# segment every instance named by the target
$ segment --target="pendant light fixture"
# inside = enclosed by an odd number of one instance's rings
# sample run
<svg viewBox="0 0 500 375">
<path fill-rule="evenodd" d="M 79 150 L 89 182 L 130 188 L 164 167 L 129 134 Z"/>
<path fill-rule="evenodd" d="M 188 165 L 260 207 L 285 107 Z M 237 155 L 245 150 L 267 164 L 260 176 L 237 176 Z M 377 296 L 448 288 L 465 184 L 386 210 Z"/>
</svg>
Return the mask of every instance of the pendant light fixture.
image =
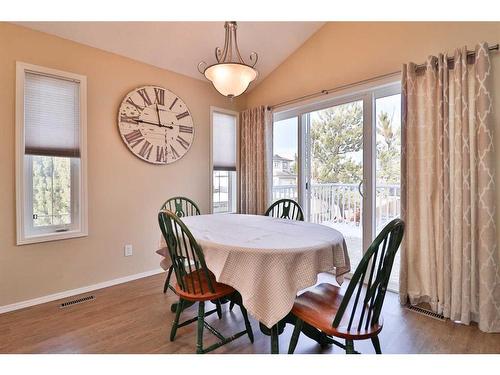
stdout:
<svg viewBox="0 0 500 375">
<path fill-rule="evenodd" d="M 251 65 L 245 63 L 241 56 L 237 42 L 237 23 L 233 21 L 231 22 L 225 22 L 225 41 L 223 50 L 216 46 L 215 55 L 217 63 L 209 66 L 203 61 L 198 64 L 198 69 L 213 85 L 219 93 L 230 98 L 236 97 L 245 92 L 251 82 L 255 80 L 258 74 L 257 70 L 253 68 L 257 64 L 258 56 L 256 52 L 251 52 L 250 57 Z"/>
</svg>

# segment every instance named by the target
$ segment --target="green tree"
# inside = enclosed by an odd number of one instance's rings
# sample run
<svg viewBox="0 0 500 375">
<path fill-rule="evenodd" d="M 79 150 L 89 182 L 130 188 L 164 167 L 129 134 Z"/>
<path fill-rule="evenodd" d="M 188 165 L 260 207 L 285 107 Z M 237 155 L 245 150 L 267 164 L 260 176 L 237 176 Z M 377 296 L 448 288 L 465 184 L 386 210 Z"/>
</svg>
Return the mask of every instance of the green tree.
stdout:
<svg viewBox="0 0 500 375">
<path fill-rule="evenodd" d="M 363 123 L 362 102 L 355 102 L 334 107 L 317 112 L 313 119 L 311 128 L 312 152 L 312 172 L 314 180 L 321 183 L 333 183 L 337 182 L 348 183 L 355 183 L 359 182 L 362 176 L 362 166 L 361 162 L 353 158 L 354 154 L 362 150 L 363 138 Z"/>
<path fill-rule="evenodd" d="M 354 154 L 362 150 L 363 136 L 362 132 L 363 126 L 362 106 L 360 102 L 356 102 L 338 106 L 317 112 L 313 119 L 311 128 L 312 150 L 312 171 L 314 180 L 321 183 L 341 182 L 346 183 L 358 183 L 362 175 L 362 165 L 358 158 L 353 158 Z M 376 128 L 377 134 L 377 160 L 378 164 L 377 179 L 379 183 L 396 184 L 400 182 L 400 128 L 394 125 L 393 116 L 382 110 L 378 115 Z"/>
<path fill-rule="evenodd" d="M 396 141 L 395 136 L 396 135 L 392 127 L 392 118 L 393 117 L 389 118 L 388 112 L 382 111 L 379 115 L 377 126 L 377 134 L 382 136 L 383 140 L 386 144 L 388 149 L 391 149 L 392 145 Z"/>
<path fill-rule="evenodd" d="M 39 156 L 32 156 L 33 174 L 33 214 L 35 214 L 35 225 L 46 225 L 51 224 L 52 205 L 51 203 L 52 197 L 51 193 L 52 189 L 52 162 L 51 158 Z"/>
<path fill-rule="evenodd" d="M 34 221 L 35 225 L 40 225 L 61 224 L 70 223 L 70 204 L 71 200 L 70 177 L 70 158 L 39 156 L 32 156 L 32 162 L 33 168 L 32 172 L 33 184 L 33 214 L 39 216 Z"/>
<path fill-rule="evenodd" d="M 390 118 L 388 112 L 381 111 L 378 117 L 377 126 L 377 154 L 377 159 L 379 164 L 377 172 L 377 179 L 379 183 L 392 184 L 398 184 L 400 180 L 400 129 L 395 127 L 393 121 L 393 114 Z"/>
<path fill-rule="evenodd" d="M 68 158 L 56 157 L 53 162 L 54 163 L 53 188 L 53 204 L 54 224 L 66 224 L 70 223 L 70 212 L 71 208 L 70 204 L 71 200 L 71 178 L 70 173 L 71 169 L 70 164 L 70 159 Z"/>
</svg>

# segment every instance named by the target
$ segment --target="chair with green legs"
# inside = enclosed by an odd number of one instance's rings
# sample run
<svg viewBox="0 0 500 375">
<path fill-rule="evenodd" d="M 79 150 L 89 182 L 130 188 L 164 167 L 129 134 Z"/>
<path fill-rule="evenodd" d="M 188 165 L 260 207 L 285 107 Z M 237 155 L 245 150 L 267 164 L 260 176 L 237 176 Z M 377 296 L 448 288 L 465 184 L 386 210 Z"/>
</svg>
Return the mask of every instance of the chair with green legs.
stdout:
<svg viewBox="0 0 500 375">
<path fill-rule="evenodd" d="M 167 209 L 175 213 L 178 217 L 182 217 L 200 215 L 200 211 L 196 203 L 189 198 L 180 196 L 176 196 L 171 198 L 164 202 L 160 209 L 161 210 Z M 175 292 L 173 288 L 170 284 L 171 274 L 172 276 L 173 267 L 168 265 L 167 272 L 167 277 L 164 284 L 163 293 L 166 293 L 168 289 L 170 289 Z M 168 254 L 159 253 L 164 256 L 168 258 Z M 163 262 L 162 264 L 161 264 L 163 269 Z"/>
<path fill-rule="evenodd" d="M 378 336 L 383 327 L 381 312 L 395 256 L 402 240 L 404 232 L 404 222 L 399 219 L 394 219 L 381 231 L 370 246 L 360 262 L 344 294 L 339 287 L 324 283 L 319 285 L 297 297 L 291 312 L 295 316 L 296 321 L 289 347 L 289 354 L 293 353 L 296 347 L 301 330 L 318 330 L 325 343 L 334 344 L 344 349 L 347 354 L 357 353 L 354 348 L 354 341 L 359 340 L 371 339 L 372 343 L 377 354 L 381 354 L 380 342 Z M 333 337 L 344 339 L 345 345 L 333 339 Z"/>
<path fill-rule="evenodd" d="M 197 339 L 196 352 L 201 354 L 209 352 L 246 334 L 253 344 L 253 334 L 246 310 L 242 303 L 241 295 L 231 286 L 217 282 L 214 275 L 207 267 L 202 250 L 187 227 L 176 214 L 168 210 L 161 210 L 158 215 L 159 225 L 166 242 L 176 278 L 175 292 L 180 296 L 170 336 L 172 342 L 175 338 L 177 329 L 197 321 Z M 245 330 L 226 338 L 204 319 L 218 310 L 205 311 L 205 301 L 220 301 L 221 299 L 233 302 L 239 306 L 245 322 Z M 180 315 L 186 304 L 198 303 L 198 316 L 179 323 Z M 203 333 L 205 327 L 220 340 L 206 349 L 203 345 Z"/>
</svg>

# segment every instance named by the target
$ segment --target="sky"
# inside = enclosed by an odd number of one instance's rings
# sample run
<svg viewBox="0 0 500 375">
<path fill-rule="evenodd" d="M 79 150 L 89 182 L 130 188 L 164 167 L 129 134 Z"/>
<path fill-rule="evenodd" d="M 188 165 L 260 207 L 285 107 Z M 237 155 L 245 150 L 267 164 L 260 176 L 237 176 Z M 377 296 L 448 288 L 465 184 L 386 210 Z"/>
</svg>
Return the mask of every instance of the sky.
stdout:
<svg viewBox="0 0 500 375">
<path fill-rule="evenodd" d="M 292 118 L 280 121 L 274 122 L 273 133 L 273 153 L 293 160 L 296 153 L 298 153 L 298 122 L 297 117 Z"/>
</svg>

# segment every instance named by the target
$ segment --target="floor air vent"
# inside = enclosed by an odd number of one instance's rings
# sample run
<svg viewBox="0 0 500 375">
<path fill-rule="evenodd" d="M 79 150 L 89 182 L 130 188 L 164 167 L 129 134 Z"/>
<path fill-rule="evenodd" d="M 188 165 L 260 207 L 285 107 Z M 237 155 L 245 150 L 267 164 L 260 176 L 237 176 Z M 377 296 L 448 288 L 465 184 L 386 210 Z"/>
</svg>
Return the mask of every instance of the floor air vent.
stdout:
<svg viewBox="0 0 500 375">
<path fill-rule="evenodd" d="M 409 305 L 408 305 L 405 307 L 409 310 L 422 314 L 441 321 L 444 321 L 445 319 L 443 315 L 435 313 L 429 310 L 415 306 Z"/>
<path fill-rule="evenodd" d="M 87 296 L 73 300 L 64 302 L 65 303 L 61 303 L 59 307 L 62 308 L 64 308 L 75 305 L 76 304 L 80 304 L 86 302 L 95 300 L 95 296 L 93 295 L 89 295 L 91 296 Z"/>
</svg>

